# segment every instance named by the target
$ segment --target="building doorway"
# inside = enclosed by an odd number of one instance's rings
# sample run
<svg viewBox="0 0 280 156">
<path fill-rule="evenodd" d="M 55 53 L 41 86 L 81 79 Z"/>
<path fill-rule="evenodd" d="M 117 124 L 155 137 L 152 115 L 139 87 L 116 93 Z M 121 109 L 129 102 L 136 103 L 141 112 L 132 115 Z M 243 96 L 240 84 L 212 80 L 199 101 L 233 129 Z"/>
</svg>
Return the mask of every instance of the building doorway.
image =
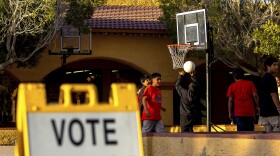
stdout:
<svg viewBox="0 0 280 156">
<path fill-rule="evenodd" d="M 14 75 L 7 71 L 1 71 L 0 74 L 0 127 L 15 127 L 16 125 L 16 117 L 17 93 L 17 89 L 19 82 L 19 81 Z"/>
</svg>

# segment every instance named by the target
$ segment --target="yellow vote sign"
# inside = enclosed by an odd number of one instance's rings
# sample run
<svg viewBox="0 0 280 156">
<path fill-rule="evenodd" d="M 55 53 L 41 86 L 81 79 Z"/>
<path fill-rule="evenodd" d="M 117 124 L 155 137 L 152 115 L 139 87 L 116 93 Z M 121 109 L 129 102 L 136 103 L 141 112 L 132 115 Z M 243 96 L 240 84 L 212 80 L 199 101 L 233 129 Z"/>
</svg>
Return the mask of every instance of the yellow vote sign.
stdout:
<svg viewBox="0 0 280 156">
<path fill-rule="evenodd" d="M 139 109 L 136 94 L 136 88 L 134 84 L 111 84 L 111 95 L 108 103 L 98 103 L 97 94 L 97 90 L 94 85 L 86 84 L 63 84 L 60 88 L 59 102 L 55 104 L 53 103 L 47 103 L 46 93 L 44 84 L 32 83 L 24 83 L 19 85 L 18 92 L 17 117 L 17 127 L 19 134 L 17 144 L 15 148 L 15 156 L 91 156 L 95 155 L 102 156 L 143 156 L 142 134 L 140 128 Z M 73 93 L 83 93 L 83 104 L 73 103 Z"/>
</svg>

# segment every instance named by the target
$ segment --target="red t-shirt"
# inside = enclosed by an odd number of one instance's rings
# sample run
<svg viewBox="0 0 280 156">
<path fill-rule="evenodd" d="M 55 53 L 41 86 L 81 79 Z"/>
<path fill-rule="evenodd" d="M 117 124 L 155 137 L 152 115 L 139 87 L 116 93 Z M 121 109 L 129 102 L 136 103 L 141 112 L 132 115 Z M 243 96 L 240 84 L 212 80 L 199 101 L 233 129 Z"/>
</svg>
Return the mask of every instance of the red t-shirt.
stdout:
<svg viewBox="0 0 280 156">
<path fill-rule="evenodd" d="M 143 97 L 147 97 L 146 98 L 147 107 L 150 113 L 150 115 L 148 118 L 146 115 L 145 110 L 143 110 L 142 115 L 142 120 L 162 120 L 160 112 L 161 110 L 162 96 L 159 88 L 158 88 L 154 86 L 150 85 L 149 87 L 148 85 L 143 94 Z"/>
<path fill-rule="evenodd" d="M 229 89 L 228 87 L 227 97 L 233 97 L 234 115 L 235 116 L 255 116 L 255 112 L 253 98 L 253 93 L 255 93 L 257 91 L 254 85 L 251 81 L 245 80 L 240 80 L 230 85 Z"/>
</svg>

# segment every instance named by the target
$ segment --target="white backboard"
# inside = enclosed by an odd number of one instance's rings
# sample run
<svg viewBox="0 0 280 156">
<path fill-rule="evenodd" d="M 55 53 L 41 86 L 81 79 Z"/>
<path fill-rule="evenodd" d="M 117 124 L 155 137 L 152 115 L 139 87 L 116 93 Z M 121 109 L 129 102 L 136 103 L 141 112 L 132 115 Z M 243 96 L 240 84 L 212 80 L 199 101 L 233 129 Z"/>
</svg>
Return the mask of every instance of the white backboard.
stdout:
<svg viewBox="0 0 280 156">
<path fill-rule="evenodd" d="M 207 35 L 206 16 L 205 9 L 201 9 L 201 10 L 190 11 L 176 14 L 177 35 L 177 40 L 178 44 L 189 44 L 194 45 L 194 49 L 207 49 Z"/>
</svg>

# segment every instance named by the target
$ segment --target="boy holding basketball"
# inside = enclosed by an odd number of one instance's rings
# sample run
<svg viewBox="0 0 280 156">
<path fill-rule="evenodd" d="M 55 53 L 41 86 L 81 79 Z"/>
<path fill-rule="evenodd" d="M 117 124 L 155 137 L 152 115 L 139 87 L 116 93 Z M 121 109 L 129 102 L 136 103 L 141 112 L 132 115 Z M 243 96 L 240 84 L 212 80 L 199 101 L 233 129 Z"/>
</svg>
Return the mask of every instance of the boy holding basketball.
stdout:
<svg viewBox="0 0 280 156">
<path fill-rule="evenodd" d="M 180 97 L 180 122 L 181 132 L 193 132 L 193 126 L 196 121 L 197 116 L 200 114 L 200 110 L 198 110 L 198 109 L 200 105 L 200 89 L 199 82 L 196 76 L 195 66 L 193 62 L 189 63 L 191 61 L 188 61 L 188 66 L 184 65 L 184 70 L 186 71 L 180 71 L 179 74 L 178 78 L 175 85 L 176 90 L 178 93 Z M 191 78 L 191 81 L 188 87 L 185 87 L 187 79 L 185 78 L 185 74 L 186 72 L 190 74 Z"/>
</svg>

